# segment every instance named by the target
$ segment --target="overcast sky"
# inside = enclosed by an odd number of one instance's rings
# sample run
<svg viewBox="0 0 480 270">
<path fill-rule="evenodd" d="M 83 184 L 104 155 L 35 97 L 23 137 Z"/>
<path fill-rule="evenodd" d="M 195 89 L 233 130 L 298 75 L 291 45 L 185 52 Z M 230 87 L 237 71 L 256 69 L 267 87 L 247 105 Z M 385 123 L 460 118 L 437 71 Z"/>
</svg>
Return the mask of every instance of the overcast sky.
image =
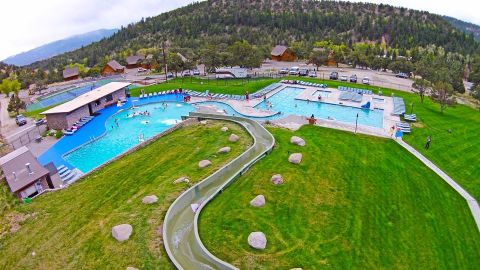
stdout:
<svg viewBox="0 0 480 270">
<path fill-rule="evenodd" d="M 62 38 L 103 28 L 118 28 L 131 22 L 135 22 L 144 17 L 153 16 L 172 9 L 194 2 L 193 0 L 69 0 L 2 0 L 0 4 L 1 16 L 0 33 L 2 37 L 0 44 L 0 59 L 19 53 Z M 475 23 L 480 25 L 480 0 L 366 0 L 367 2 L 384 3 L 429 11 L 435 13 L 451 16 Z"/>
</svg>

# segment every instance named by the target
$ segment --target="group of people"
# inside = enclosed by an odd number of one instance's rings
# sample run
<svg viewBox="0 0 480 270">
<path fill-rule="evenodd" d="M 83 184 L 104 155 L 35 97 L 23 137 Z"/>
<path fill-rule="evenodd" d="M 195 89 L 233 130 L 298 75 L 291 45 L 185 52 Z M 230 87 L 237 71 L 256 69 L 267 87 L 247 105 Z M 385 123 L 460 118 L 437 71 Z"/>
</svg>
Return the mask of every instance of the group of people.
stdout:
<svg viewBox="0 0 480 270">
<path fill-rule="evenodd" d="M 186 102 L 190 102 L 191 98 L 191 96 L 190 95 L 186 95 L 183 97 L 183 101 Z"/>
<path fill-rule="evenodd" d="M 131 114 L 127 114 L 127 118 L 131 118 L 135 116 L 150 116 L 150 112 L 146 110 L 144 111 L 137 111 Z M 115 119 L 116 124 L 117 122 L 117 120 L 119 119 Z M 118 127 L 118 124 L 117 125 Z"/>
</svg>

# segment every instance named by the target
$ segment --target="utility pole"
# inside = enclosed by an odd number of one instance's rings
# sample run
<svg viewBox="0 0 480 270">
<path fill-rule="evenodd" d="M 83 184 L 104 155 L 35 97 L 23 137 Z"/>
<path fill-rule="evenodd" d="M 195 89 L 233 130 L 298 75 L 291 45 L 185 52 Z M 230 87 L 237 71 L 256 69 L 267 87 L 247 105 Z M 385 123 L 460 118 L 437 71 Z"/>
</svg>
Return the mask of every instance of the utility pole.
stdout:
<svg viewBox="0 0 480 270">
<path fill-rule="evenodd" d="M 166 60 L 165 47 L 165 42 L 163 38 L 162 40 L 162 49 L 163 59 L 165 67 L 164 66 L 165 74 L 165 82 L 169 81 L 168 80 L 168 68 Z"/>
</svg>

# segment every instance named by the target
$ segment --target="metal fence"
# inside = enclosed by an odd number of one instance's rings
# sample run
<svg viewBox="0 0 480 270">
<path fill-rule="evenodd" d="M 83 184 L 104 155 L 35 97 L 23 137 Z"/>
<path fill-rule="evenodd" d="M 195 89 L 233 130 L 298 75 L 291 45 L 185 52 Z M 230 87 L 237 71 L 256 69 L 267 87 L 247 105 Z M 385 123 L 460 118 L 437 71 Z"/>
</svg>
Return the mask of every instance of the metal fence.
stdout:
<svg viewBox="0 0 480 270">
<path fill-rule="evenodd" d="M 5 139 L 8 143 L 14 150 L 26 145 L 27 145 L 36 140 L 41 139 L 41 134 L 44 130 L 46 126 L 33 126 L 30 128 L 25 130 L 18 134 L 13 135 Z"/>
</svg>

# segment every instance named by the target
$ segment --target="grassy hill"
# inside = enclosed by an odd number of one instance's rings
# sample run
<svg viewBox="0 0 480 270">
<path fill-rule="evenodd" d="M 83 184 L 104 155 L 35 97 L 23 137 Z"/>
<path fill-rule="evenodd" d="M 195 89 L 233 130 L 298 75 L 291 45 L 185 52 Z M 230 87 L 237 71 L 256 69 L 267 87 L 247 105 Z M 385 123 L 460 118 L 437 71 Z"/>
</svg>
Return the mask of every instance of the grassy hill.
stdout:
<svg viewBox="0 0 480 270">
<path fill-rule="evenodd" d="M 240 142 L 234 145 L 228 142 L 229 133 L 220 132 L 223 122 L 213 122 L 207 125 L 191 126 L 178 130 L 90 175 L 67 189 L 61 191 L 43 195 L 27 205 L 14 206 L 8 211 L 9 217 L 25 218 L 17 232 L 12 234 L 0 235 L 0 269 L 124 269 L 128 266 L 134 266 L 139 269 L 173 269 L 162 247 L 162 239 L 157 231 L 169 206 L 180 193 L 187 188 L 186 184 L 173 184 L 173 180 L 186 175 L 194 183 L 204 178 L 241 153 L 252 143 L 251 137 L 239 126 L 226 123 L 232 132 L 240 136 Z M 112 226 L 129 222 L 133 227 L 133 234 L 127 242 L 119 243 L 111 235 Z M 157 194 L 159 202 L 153 205 L 145 205 L 141 203 L 143 196 Z M 11 227 L 2 227 L 13 225 L 10 218 L 0 214 L 0 228 L 10 231 Z M 198 162 L 204 159 L 212 160 L 213 165 L 205 169 L 198 169 Z M 218 155 L 217 150 L 226 145 L 232 146 L 231 152 L 225 155 Z M 0 196 L 0 202 L 11 201 Z"/>
<path fill-rule="evenodd" d="M 241 177 L 206 207 L 200 218 L 200 235 L 207 248 L 215 255 L 242 269 L 288 269 L 299 267 L 306 269 L 473 269 L 480 264 L 480 236 L 466 202 L 440 178 L 392 140 L 382 139 L 311 126 L 305 126 L 296 132 L 279 129 L 269 129 L 275 135 L 276 145 L 274 151 Z M 252 231 L 261 231 L 266 234 L 267 248 L 261 252 L 248 247 L 247 238 Z M 266 199 L 266 206 L 259 208 L 250 207 L 249 200 L 262 193 Z M 289 153 L 299 152 L 303 154 L 302 164 L 298 165 L 289 164 L 287 160 Z M 300 136 L 306 140 L 306 146 L 298 147 L 289 142 L 292 135 Z M 270 178 L 275 174 L 282 174 L 285 184 L 278 186 L 271 185 Z"/>
</svg>

